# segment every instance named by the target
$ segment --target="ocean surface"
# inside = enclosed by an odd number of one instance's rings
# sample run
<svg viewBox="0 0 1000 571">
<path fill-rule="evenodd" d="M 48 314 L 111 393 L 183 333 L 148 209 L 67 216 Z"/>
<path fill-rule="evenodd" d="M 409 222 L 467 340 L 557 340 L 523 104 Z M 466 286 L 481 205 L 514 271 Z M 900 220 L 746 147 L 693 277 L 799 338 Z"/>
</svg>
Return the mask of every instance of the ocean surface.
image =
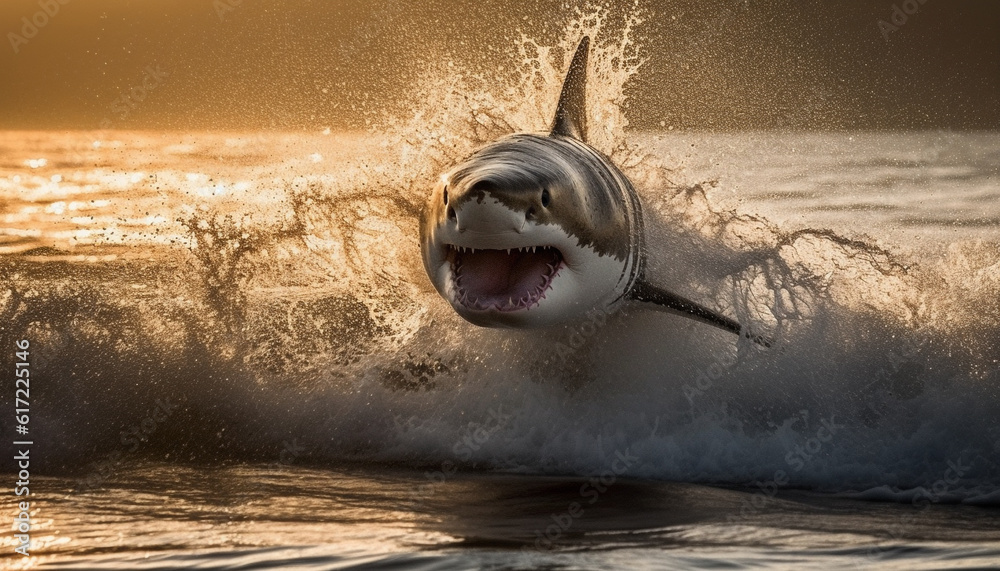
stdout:
<svg viewBox="0 0 1000 571">
<path fill-rule="evenodd" d="M 30 557 L 12 532 L 2 536 L 4 569 L 264 569 L 980 569 L 1000 567 L 1000 134 L 969 132 L 797 132 L 691 133 L 666 124 L 656 133 L 631 130 L 624 110 L 629 80 L 642 70 L 631 39 L 595 42 L 588 93 L 590 140 L 634 181 L 643 203 L 650 281 L 719 310 L 775 340 L 769 349 L 685 319 L 636 307 L 544 331 L 485 330 L 463 322 L 435 292 L 421 267 L 418 217 L 437 176 L 481 145 L 511 132 L 544 130 L 551 119 L 568 51 L 582 32 L 599 39 L 600 23 L 583 21 L 557 47 L 522 41 L 523 60 L 500 79 L 487 70 L 428 69 L 414 85 L 409 115 L 381 117 L 364 132 L 88 132 L 0 132 L 0 371 L 6 371 L 0 399 L 2 510 L 14 530 L 19 500 L 30 500 Z M 15 370 L 30 370 L 30 386 L 18 395 Z M 31 474 L 19 474 L 16 460 L 29 446 Z M 30 497 L 14 496 L 18 479 L 30 479 Z"/>
<path fill-rule="evenodd" d="M 285 133 L 11 132 L 0 134 L 0 274 L 4 370 L 13 371 L 17 339 L 31 343 L 31 558 L 15 555 L 12 534 L 4 537 L 3 568 L 103 569 L 242 568 L 741 569 L 979 569 L 1000 566 L 1000 177 L 1000 135 L 991 133 L 672 133 L 628 133 L 632 175 L 645 201 L 653 279 L 768 330 L 779 341 L 768 350 L 673 316 L 631 308 L 602 320 L 543 332 L 486 330 L 465 323 L 435 294 L 420 265 L 415 223 L 424 198 L 422 155 L 392 137 L 361 133 Z M 14 517 L 14 461 L 0 465 L 10 484 L 3 511 Z M 11 415 L 2 416 L 0 434 L 15 436 Z M 6 410 L 13 407 L 13 387 L 0 397 Z"/>
</svg>

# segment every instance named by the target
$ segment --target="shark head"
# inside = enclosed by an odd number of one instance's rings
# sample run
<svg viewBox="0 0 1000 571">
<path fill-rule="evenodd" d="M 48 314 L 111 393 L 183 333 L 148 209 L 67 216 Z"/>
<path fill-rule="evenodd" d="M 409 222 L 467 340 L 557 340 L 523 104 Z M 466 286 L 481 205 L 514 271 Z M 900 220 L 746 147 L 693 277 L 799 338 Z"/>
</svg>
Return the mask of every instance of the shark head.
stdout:
<svg viewBox="0 0 1000 571">
<path fill-rule="evenodd" d="M 489 144 L 443 175 L 433 190 L 421 221 L 422 256 L 425 268 L 437 290 L 461 316 L 476 325 L 496 327 L 545 327 L 579 319 L 596 308 L 609 309 L 624 299 L 642 272 L 642 228 L 640 203 L 631 184 L 611 161 L 586 143 L 585 86 L 589 39 L 585 37 L 578 46 L 564 84 L 549 134 L 515 134 Z"/>
</svg>

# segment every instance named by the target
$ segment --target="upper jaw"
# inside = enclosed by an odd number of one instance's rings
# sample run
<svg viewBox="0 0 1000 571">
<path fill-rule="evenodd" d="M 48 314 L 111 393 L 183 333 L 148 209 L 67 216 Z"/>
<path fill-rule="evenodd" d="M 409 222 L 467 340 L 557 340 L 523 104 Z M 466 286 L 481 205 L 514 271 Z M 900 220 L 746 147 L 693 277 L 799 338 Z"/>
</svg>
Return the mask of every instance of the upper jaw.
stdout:
<svg viewBox="0 0 1000 571">
<path fill-rule="evenodd" d="M 459 231 L 443 226 L 438 227 L 434 233 L 431 242 L 433 250 L 442 260 L 447 258 L 451 249 L 488 250 L 512 250 L 549 247 L 558 249 L 562 255 L 571 255 L 572 244 L 569 238 L 554 225 L 539 225 L 533 222 L 526 222 L 520 229 L 497 232 L 481 232 L 473 230 Z"/>
<path fill-rule="evenodd" d="M 446 250 L 450 247 L 489 250 L 487 249 L 502 250 L 535 247 L 547 245 L 551 246 L 554 244 L 543 244 L 539 236 L 533 236 L 534 232 L 510 232 L 488 233 L 470 231 L 463 232 L 447 231 L 440 233 L 437 241 L 441 249 Z"/>
<path fill-rule="evenodd" d="M 516 252 L 529 252 L 534 253 L 541 249 L 550 248 L 555 248 L 555 246 L 549 245 L 541 245 L 537 244 L 521 246 L 513 246 L 486 248 L 482 247 L 475 247 L 445 243 L 441 245 L 442 251 L 446 258 L 454 251 L 475 253 L 478 250 L 491 250 L 504 251 L 509 254 Z"/>
</svg>

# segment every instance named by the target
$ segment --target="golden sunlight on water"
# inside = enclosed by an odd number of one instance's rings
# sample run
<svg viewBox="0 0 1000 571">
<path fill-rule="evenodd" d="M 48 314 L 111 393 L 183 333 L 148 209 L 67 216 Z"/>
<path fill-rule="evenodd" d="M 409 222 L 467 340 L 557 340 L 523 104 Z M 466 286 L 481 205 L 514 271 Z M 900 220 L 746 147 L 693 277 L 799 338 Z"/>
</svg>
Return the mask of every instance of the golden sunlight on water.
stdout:
<svg viewBox="0 0 1000 571">
<path fill-rule="evenodd" d="M 121 247 L 189 246 L 189 233 L 178 220 L 187 211 L 202 208 L 266 211 L 284 198 L 287 185 L 311 176 L 321 180 L 338 176 L 330 173 L 331 162 L 362 153 L 371 140 L 361 134 L 301 135 L 132 133 L 118 133 L 110 140 L 86 133 L 47 134 L 7 132 L 0 135 L 0 150 L 5 158 L 0 167 L 0 196 L 5 203 L 0 253 L 19 253 L 43 246 L 89 254 L 96 248 L 127 256 L 149 255 L 135 249 L 124 251 Z"/>
</svg>

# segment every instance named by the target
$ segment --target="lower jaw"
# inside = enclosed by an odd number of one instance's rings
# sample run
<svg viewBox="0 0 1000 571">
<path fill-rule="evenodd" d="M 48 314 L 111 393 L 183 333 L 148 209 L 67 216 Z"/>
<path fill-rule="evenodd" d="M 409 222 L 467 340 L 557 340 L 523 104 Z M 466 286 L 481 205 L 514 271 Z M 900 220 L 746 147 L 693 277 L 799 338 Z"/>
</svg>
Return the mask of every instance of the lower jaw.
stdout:
<svg viewBox="0 0 1000 571">
<path fill-rule="evenodd" d="M 489 301 L 484 301 L 482 297 L 478 298 L 471 294 L 466 294 L 464 302 L 459 292 L 460 290 L 453 273 L 449 277 L 451 285 L 451 298 L 453 305 L 460 306 L 466 311 L 484 314 L 515 314 L 524 313 L 536 308 L 551 292 L 551 283 L 559 269 L 548 277 L 544 285 L 539 289 L 522 295 L 520 299 L 510 296 L 505 299 L 502 295 L 493 295 Z"/>
<path fill-rule="evenodd" d="M 528 312 L 528 308 L 517 308 L 513 309 L 503 308 L 502 309 L 494 307 L 485 308 L 471 307 L 463 304 L 459 304 L 464 311 L 482 314 L 495 314 L 514 315 Z"/>
<path fill-rule="evenodd" d="M 521 310 L 511 311 L 498 311 L 494 309 L 488 310 L 471 309 L 458 303 L 454 308 L 456 313 L 464 320 L 480 327 L 521 330 L 549 326 L 545 319 L 539 320 L 543 312 Z"/>
<path fill-rule="evenodd" d="M 492 313 L 511 314 L 515 314 L 529 311 L 531 309 L 537 307 L 542 298 L 539 298 L 528 301 L 523 304 L 511 305 L 510 303 L 482 305 L 474 305 L 465 303 L 460 300 L 456 299 L 452 303 L 468 311 L 486 314 Z"/>
</svg>

